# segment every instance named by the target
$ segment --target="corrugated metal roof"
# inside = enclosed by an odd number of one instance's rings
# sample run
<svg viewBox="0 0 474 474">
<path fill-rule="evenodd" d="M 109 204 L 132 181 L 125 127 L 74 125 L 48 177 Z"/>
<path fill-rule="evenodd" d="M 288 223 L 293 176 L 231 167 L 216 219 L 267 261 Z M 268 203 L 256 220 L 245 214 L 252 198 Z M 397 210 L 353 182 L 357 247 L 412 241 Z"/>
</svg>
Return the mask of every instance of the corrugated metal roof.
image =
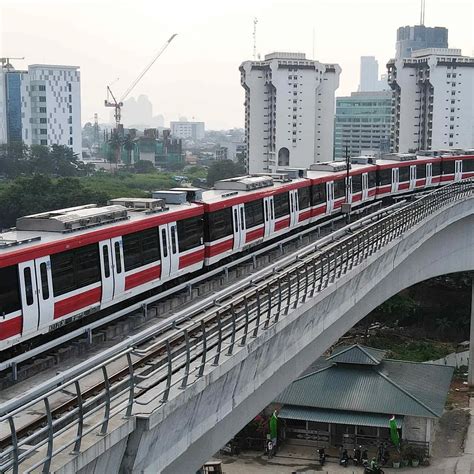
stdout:
<svg viewBox="0 0 474 474">
<path fill-rule="evenodd" d="M 383 360 L 378 366 L 368 366 L 336 364 L 304 376 L 294 382 L 277 398 L 277 402 L 296 406 L 362 412 L 417 416 L 433 418 L 441 416 L 454 368 L 443 366 L 399 361 Z"/>
<path fill-rule="evenodd" d="M 384 358 L 386 351 L 368 347 L 357 344 L 347 347 L 338 348 L 327 360 L 337 363 L 364 365 L 378 365 Z"/>
<path fill-rule="evenodd" d="M 311 408 L 305 408 L 294 406 L 285 405 L 279 412 L 278 417 L 284 419 L 288 419 L 303 420 L 326 423 L 347 424 L 352 425 L 389 428 L 389 421 L 391 417 L 387 415 L 376 414 L 372 413 L 355 412 L 351 412 L 343 410 L 327 410 Z M 403 418 L 395 418 L 398 428 L 402 428 Z"/>
</svg>

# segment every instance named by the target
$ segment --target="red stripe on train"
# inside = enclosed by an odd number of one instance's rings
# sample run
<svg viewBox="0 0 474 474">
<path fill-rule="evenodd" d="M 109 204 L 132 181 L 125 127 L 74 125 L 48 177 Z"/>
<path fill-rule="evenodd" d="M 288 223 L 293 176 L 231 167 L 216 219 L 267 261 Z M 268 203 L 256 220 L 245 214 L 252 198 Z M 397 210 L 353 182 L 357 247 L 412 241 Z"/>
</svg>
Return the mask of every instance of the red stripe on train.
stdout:
<svg viewBox="0 0 474 474">
<path fill-rule="evenodd" d="M 326 204 L 324 204 L 317 208 L 312 210 L 312 216 L 318 216 L 326 213 Z"/>
<path fill-rule="evenodd" d="M 299 222 L 305 221 L 311 217 L 312 213 L 311 209 L 306 210 L 302 211 L 301 211 L 299 215 Z"/>
<path fill-rule="evenodd" d="M 262 228 L 251 230 L 247 230 L 246 235 L 246 241 L 244 242 L 248 243 L 260 238 L 263 238 L 264 234 L 264 229 L 262 226 Z"/>
<path fill-rule="evenodd" d="M 222 253 L 233 249 L 233 237 L 230 237 L 230 238 L 224 241 L 214 244 L 211 243 L 211 245 L 206 247 L 205 255 L 207 259 L 208 258 L 213 257 Z"/>
<path fill-rule="evenodd" d="M 161 265 L 157 265 L 127 276 L 125 278 L 125 290 L 128 290 L 132 288 L 136 287 L 153 280 L 160 278 L 161 274 Z"/>
<path fill-rule="evenodd" d="M 99 303 L 100 301 L 102 291 L 101 287 L 97 287 L 80 294 L 66 298 L 60 301 L 55 302 L 54 309 L 54 319 L 56 319 L 88 306 L 95 303 Z"/>
<path fill-rule="evenodd" d="M 283 229 L 289 227 L 290 222 L 290 218 L 289 216 L 285 218 L 278 222 L 275 222 L 275 231 L 278 231 Z"/>
<path fill-rule="evenodd" d="M 180 269 L 199 263 L 203 262 L 204 258 L 204 248 L 201 248 L 191 253 L 179 257 L 179 269 Z"/>
<path fill-rule="evenodd" d="M 22 316 L 18 316 L 5 321 L 0 321 L 0 340 L 4 340 L 16 335 L 20 335 L 22 331 Z"/>
</svg>

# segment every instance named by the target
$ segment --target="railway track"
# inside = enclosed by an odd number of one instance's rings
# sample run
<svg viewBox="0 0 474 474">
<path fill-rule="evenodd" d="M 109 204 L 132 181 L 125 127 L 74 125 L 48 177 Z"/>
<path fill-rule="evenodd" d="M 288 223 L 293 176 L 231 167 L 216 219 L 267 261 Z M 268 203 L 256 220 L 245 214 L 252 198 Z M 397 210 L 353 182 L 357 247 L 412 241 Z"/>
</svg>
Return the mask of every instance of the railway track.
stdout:
<svg viewBox="0 0 474 474">
<path fill-rule="evenodd" d="M 132 410 L 149 403 L 151 399 L 165 403 L 176 393 L 201 377 L 228 356 L 232 355 L 263 331 L 274 325 L 291 311 L 326 288 L 335 281 L 428 216 L 454 201 L 473 196 L 474 180 L 467 180 L 438 190 L 408 205 L 402 202 L 338 230 L 314 243 L 310 244 L 196 304 L 174 315 L 152 329 L 147 329 L 96 357 L 64 373 L 26 394 L 22 399 L 3 404 L 0 409 L 0 472 L 18 472 L 18 466 L 24 465 L 22 472 L 30 472 L 41 466 L 47 473 L 53 458 L 73 445 L 73 453 L 79 452 L 83 441 L 87 435 L 100 428 L 99 433 L 106 434 L 109 422 L 118 414 L 132 415 Z"/>
</svg>

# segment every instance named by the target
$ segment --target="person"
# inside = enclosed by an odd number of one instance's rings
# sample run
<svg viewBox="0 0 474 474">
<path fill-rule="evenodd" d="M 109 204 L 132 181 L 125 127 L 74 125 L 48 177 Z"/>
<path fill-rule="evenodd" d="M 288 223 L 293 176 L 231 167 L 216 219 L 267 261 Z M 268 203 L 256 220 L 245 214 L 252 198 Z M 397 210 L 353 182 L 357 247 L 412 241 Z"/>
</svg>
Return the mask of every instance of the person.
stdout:
<svg viewBox="0 0 474 474">
<path fill-rule="evenodd" d="M 273 454 L 273 451 L 274 447 L 272 442 L 270 438 L 267 442 L 267 453 L 268 459 L 272 458 Z"/>
<path fill-rule="evenodd" d="M 370 468 L 375 471 L 379 468 L 378 467 L 377 461 L 375 457 L 373 457 L 370 464 Z"/>
<path fill-rule="evenodd" d="M 390 454 L 388 449 L 385 449 L 382 461 L 382 465 L 384 465 L 384 466 L 388 464 L 390 458 Z"/>
<path fill-rule="evenodd" d="M 363 466 L 367 466 L 368 464 L 368 455 L 367 450 L 364 450 L 361 455 L 362 463 Z"/>
<path fill-rule="evenodd" d="M 349 459 L 348 453 L 346 449 L 344 449 L 341 456 L 340 463 L 342 465 L 347 468 Z"/>
<path fill-rule="evenodd" d="M 358 465 L 362 463 L 361 446 L 354 448 L 354 464 Z"/>
<path fill-rule="evenodd" d="M 318 451 L 320 465 L 322 466 L 324 465 L 326 460 L 325 449 L 323 448 L 319 448 Z"/>
</svg>

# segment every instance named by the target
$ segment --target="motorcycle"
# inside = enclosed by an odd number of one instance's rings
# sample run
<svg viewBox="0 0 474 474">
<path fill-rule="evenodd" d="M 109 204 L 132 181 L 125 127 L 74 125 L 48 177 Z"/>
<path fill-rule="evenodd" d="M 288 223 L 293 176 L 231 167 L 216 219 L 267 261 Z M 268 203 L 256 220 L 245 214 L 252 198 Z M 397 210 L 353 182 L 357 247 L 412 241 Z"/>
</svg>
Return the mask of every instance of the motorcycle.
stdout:
<svg viewBox="0 0 474 474">
<path fill-rule="evenodd" d="M 376 466 L 372 468 L 370 466 L 366 466 L 364 470 L 364 474 L 384 474 L 384 471 L 378 466 Z"/>
<path fill-rule="evenodd" d="M 347 450 L 344 450 L 341 456 L 339 463 L 342 466 L 346 468 L 347 467 L 348 467 L 349 460 L 349 456 L 348 455 Z"/>
<path fill-rule="evenodd" d="M 324 448 L 319 448 L 321 449 L 318 449 L 319 462 L 321 466 L 325 466 L 324 465 L 326 462 L 326 456 Z"/>
</svg>

